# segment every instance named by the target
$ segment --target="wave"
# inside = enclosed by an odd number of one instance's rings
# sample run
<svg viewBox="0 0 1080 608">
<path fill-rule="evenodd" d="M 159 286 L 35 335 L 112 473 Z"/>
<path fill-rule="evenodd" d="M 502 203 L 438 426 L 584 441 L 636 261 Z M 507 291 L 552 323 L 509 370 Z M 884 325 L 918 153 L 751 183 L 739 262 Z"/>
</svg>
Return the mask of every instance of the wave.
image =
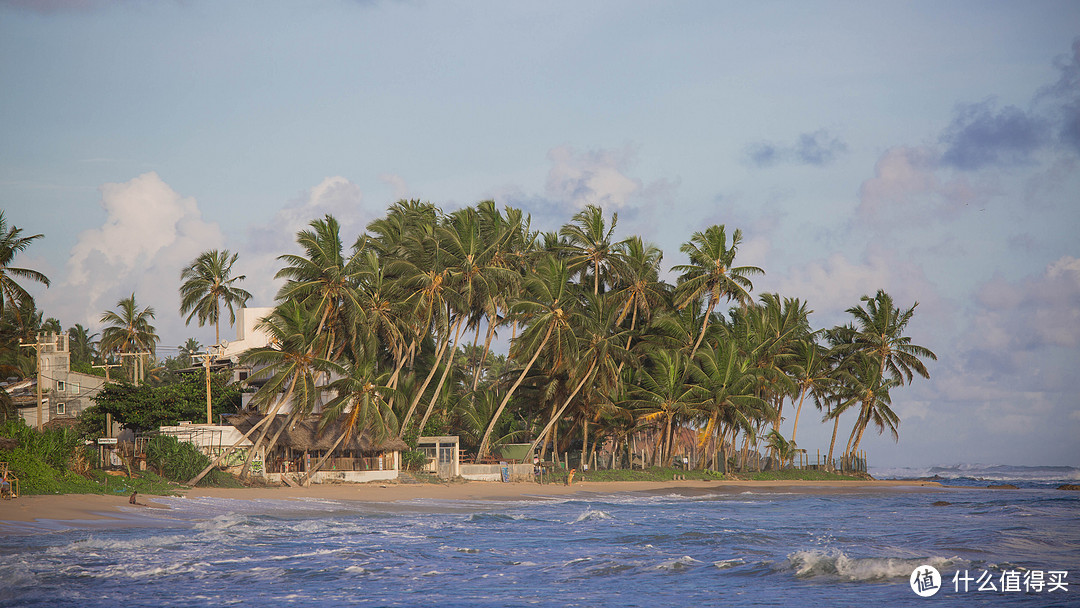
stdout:
<svg viewBox="0 0 1080 608">
<path fill-rule="evenodd" d="M 691 557 L 683 555 L 685 556 L 679 558 L 662 562 L 653 567 L 662 570 L 676 571 L 692 567 L 702 563 L 702 562 Z"/>
<path fill-rule="evenodd" d="M 974 463 L 953 464 L 925 467 L 915 467 L 871 468 L 870 473 L 875 477 L 881 479 L 897 479 L 930 478 L 935 477 L 946 480 L 969 479 L 979 481 L 1008 481 L 1056 483 L 1074 482 L 1080 480 L 1080 467 L 1066 466 L 1032 466 L 990 465 Z"/>
<path fill-rule="evenodd" d="M 612 515 L 604 511 L 600 510 L 587 509 L 587 510 L 578 516 L 572 523 L 577 523 L 585 521 L 604 520 L 615 519 Z"/>
<path fill-rule="evenodd" d="M 840 551 L 825 552 L 816 550 L 798 551 L 788 555 L 784 569 L 794 571 L 798 578 L 812 578 L 821 577 L 854 581 L 867 581 L 897 579 L 907 579 L 915 568 L 927 564 L 941 570 L 962 561 L 959 557 L 932 557 L 916 558 L 872 557 L 852 558 Z"/>
</svg>

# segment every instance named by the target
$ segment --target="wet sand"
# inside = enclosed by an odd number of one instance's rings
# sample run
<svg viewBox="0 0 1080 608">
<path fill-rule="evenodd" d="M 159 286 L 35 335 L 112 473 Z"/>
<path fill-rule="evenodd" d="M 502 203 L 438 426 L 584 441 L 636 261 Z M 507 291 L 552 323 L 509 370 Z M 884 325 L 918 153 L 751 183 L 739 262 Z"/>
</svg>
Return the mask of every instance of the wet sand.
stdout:
<svg viewBox="0 0 1080 608">
<path fill-rule="evenodd" d="M 311 498 L 376 502 L 391 502 L 415 499 L 480 500 L 528 499 L 533 497 L 625 493 L 668 493 L 701 494 L 719 492 L 800 492 L 809 494 L 865 492 L 889 488 L 928 491 L 945 489 L 939 483 L 926 481 L 679 481 L 657 482 L 576 482 L 571 486 L 557 484 L 509 483 L 471 481 L 442 484 L 409 484 L 392 482 L 359 484 L 318 484 L 306 488 L 264 487 L 231 489 L 219 488 L 198 488 L 182 491 L 183 495 L 190 497 L 213 497 L 243 500 L 262 499 L 292 499 Z M 15 522 L 31 522 L 41 520 L 71 521 L 109 519 L 132 506 L 127 495 L 34 495 L 0 501 L 0 521 Z M 146 509 L 169 508 L 151 496 L 140 494 L 137 500 Z"/>
</svg>

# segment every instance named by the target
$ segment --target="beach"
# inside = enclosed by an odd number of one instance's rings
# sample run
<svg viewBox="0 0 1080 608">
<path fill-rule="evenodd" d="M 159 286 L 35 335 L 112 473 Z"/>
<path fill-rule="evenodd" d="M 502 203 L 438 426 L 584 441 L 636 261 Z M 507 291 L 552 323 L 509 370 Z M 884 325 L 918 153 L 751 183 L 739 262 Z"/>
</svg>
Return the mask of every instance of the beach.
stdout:
<svg viewBox="0 0 1080 608">
<path fill-rule="evenodd" d="M 673 492 L 678 493 L 751 491 L 817 494 L 855 492 L 886 488 L 899 488 L 933 490 L 944 487 L 939 483 L 928 481 L 673 481 L 577 482 L 571 485 L 518 482 L 510 483 L 474 481 L 441 484 L 421 483 L 314 484 L 306 488 L 279 487 L 223 488 L 193 488 L 179 493 L 188 498 L 206 497 L 237 500 L 287 500 L 315 499 L 385 503 L 421 499 L 450 500 L 512 500 L 546 497 L 601 494 Z M 129 495 L 78 494 L 74 495 L 25 495 L 15 499 L 0 502 L 0 522 L 29 522 L 39 520 L 69 521 L 107 519 L 123 510 L 130 513 Z M 150 509 L 168 509 L 167 501 L 154 496 L 140 494 L 137 499 L 141 506 Z M 0 526 L 0 534 L 12 529 Z"/>
</svg>

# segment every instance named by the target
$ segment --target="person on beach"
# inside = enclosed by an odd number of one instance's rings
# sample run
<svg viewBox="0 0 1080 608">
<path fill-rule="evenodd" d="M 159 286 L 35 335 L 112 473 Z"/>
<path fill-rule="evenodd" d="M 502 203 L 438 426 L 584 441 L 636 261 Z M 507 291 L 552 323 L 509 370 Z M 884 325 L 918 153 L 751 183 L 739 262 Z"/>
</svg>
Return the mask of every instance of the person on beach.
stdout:
<svg viewBox="0 0 1080 608">
<path fill-rule="evenodd" d="M 566 485 L 568 486 L 572 484 L 573 478 L 576 472 L 576 468 L 572 468 L 574 469 L 571 469 L 566 480 L 565 486 Z"/>
</svg>

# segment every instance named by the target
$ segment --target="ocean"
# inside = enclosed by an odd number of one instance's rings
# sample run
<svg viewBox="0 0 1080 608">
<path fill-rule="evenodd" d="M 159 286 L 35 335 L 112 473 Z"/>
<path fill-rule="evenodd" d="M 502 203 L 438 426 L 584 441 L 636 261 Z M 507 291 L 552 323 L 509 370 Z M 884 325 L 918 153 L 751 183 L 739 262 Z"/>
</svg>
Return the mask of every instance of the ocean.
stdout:
<svg viewBox="0 0 1080 608">
<path fill-rule="evenodd" d="M 914 606 L 936 601 L 955 606 L 1080 606 L 1080 493 L 1055 489 L 1062 483 L 1077 483 L 1080 468 L 975 467 L 970 465 L 922 470 L 873 471 L 879 476 L 937 477 L 964 487 L 935 491 L 904 487 L 812 493 L 760 490 L 679 490 L 489 501 L 413 500 L 387 504 L 326 500 L 235 500 L 215 498 L 165 498 L 169 511 L 127 510 L 121 523 L 100 521 L 6 524 L 0 539 L 0 606 L 500 606 L 660 607 L 665 606 Z M 941 577 L 931 598 L 917 596 L 911 573 L 933 566 Z M 1014 483 L 1020 490 L 988 490 L 988 483 Z"/>
</svg>

